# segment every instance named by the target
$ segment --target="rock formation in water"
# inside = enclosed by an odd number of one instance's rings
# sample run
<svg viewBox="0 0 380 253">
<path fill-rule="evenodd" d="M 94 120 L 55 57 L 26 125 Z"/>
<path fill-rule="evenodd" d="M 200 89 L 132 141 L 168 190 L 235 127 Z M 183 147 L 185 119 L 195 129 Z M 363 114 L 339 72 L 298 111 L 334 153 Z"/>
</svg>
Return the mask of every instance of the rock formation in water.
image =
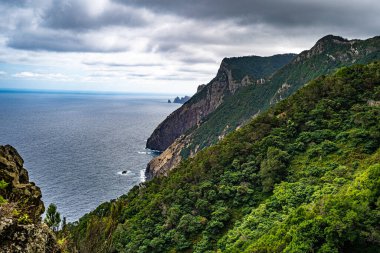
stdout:
<svg viewBox="0 0 380 253">
<path fill-rule="evenodd" d="M 173 101 L 173 103 L 177 103 L 182 104 L 186 103 L 190 98 L 189 96 L 179 97 L 177 96 Z"/>
</svg>

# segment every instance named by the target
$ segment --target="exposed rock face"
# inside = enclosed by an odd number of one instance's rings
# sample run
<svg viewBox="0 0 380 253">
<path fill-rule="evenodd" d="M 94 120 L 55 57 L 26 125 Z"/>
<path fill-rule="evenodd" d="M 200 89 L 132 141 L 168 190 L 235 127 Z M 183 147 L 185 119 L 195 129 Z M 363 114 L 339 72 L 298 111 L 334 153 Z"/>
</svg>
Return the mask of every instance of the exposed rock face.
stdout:
<svg viewBox="0 0 380 253">
<path fill-rule="evenodd" d="M 56 239 L 54 234 L 47 225 L 41 223 L 37 224 L 22 225 L 17 223 L 17 220 L 13 219 L 6 219 L 0 218 L 0 253 L 38 253 L 61 252 L 57 245 Z"/>
<path fill-rule="evenodd" d="M 186 132 L 186 131 L 200 123 L 206 116 L 212 112 L 222 103 L 225 96 L 233 94 L 237 89 L 243 85 L 241 82 L 235 81 L 232 77 L 232 75 L 227 63 L 223 60 L 216 77 L 206 86 L 202 88 L 186 103 L 167 117 L 154 131 L 147 141 L 146 147 L 152 150 L 163 151 L 169 147 L 174 141 L 177 138 Z"/>
<path fill-rule="evenodd" d="M 317 41 L 315 45 L 309 50 L 304 50 L 306 51 L 301 52 L 295 60 L 295 62 L 299 62 L 305 59 L 311 58 L 313 56 L 325 53 L 325 52 L 328 53 L 329 49 L 334 45 L 340 45 L 340 46 L 344 45 L 349 46 L 353 44 L 348 40 L 338 36 L 331 35 L 327 35 Z M 328 55 L 331 59 L 335 60 L 334 56 Z"/>
<path fill-rule="evenodd" d="M 29 182 L 28 172 L 23 166 L 23 159 L 13 147 L 8 145 L 4 146 L 0 146 L 0 180 L 4 180 L 9 185 L 4 189 L 0 189 L 0 195 L 4 197 L 7 202 L 0 205 L 0 253 L 21 252 L 19 253 L 60 252 L 54 234 L 45 224 L 41 223 L 41 216 L 44 211 L 44 205 L 41 199 L 42 195 L 40 189 L 33 182 Z"/>
<path fill-rule="evenodd" d="M 169 171 L 178 164 L 182 160 L 182 156 L 180 154 L 181 151 L 185 146 L 187 142 L 190 138 L 183 135 L 175 140 L 165 151 L 158 156 L 152 159 L 148 164 L 146 170 L 146 176 L 148 180 L 154 177 L 159 176 L 166 176 Z"/>
<path fill-rule="evenodd" d="M 277 69 L 289 62 L 295 55 L 290 54 L 286 55 L 278 55 L 271 57 L 264 57 L 252 56 L 237 58 L 225 58 L 222 62 L 215 78 L 207 85 L 203 84 L 198 87 L 197 92 L 189 101 L 166 118 L 155 130 L 147 142 L 147 148 L 160 151 L 164 151 L 161 155 L 151 160 L 147 167 L 146 172 L 147 177 L 150 178 L 159 175 L 166 175 L 168 171 L 178 164 L 182 159 L 181 152 L 192 140 L 191 132 L 203 123 L 209 114 L 215 111 L 223 102 L 229 96 L 234 95 L 239 88 L 250 85 L 265 85 L 266 81 L 274 69 Z M 194 154 L 199 150 L 192 150 L 189 156 Z"/>
<path fill-rule="evenodd" d="M 0 180 L 4 180 L 5 182 L 9 183 L 8 187 L 4 191 L 4 195 L 6 199 L 10 202 L 19 203 L 23 203 L 27 207 L 25 211 L 33 222 L 37 222 L 41 220 L 41 216 L 45 209 L 43 203 L 41 199 L 42 195 L 39 187 L 36 186 L 33 182 L 29 182 L 29 178 L 27 170 L 23 166 L 24 161 L 18 153 L 13 147 L 7 145 L 5 146 L 0 146 Z"/>
</svg>

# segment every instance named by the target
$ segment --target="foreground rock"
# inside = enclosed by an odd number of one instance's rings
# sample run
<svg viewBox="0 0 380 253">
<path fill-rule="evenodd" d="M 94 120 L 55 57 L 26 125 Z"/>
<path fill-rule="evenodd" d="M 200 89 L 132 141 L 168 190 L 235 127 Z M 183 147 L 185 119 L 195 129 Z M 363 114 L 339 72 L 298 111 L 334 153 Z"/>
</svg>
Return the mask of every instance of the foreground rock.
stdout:
<svg viewBox="0 0 380 253">
<path fill-rule="evenodd" d="M 41 216 L 45 209 L 41 199 L 42 195 L 40 189 L 33 182 L 29 182 L 28 172 L 23 166 L 23 160 L 14 147 L 8 145 L 4 146 L 0 146 L 0 181 L 7 183 L 6 187 L 0 190 L 0 194 L 7 202 L 0 204 L 0 253 L 25 253 L 60 252 L 54 233 L 48 228 L 45 224 L 41 223 Z"/>
</svg>

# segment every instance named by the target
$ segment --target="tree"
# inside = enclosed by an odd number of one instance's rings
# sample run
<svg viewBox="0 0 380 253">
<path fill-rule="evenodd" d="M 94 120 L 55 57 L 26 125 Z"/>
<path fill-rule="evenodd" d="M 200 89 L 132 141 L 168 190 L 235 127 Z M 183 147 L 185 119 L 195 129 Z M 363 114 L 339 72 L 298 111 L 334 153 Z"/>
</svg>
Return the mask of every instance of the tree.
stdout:
<svg viewBox="0 0 380 253">
<path fill-rule="evenodd" d="M 66 217 L 63 217 L 62 222 L 62 231 L 65 232 L 67 228 L 67 226 Z"/>
<path fill-rule="evenodd" d="M 55 204 L 51 203 L 48 208 L 47 211 L 46 216 L 44 220 L 47 225 L 54 231 L 57 232 L 61 221 L 60 213 L 57 210 L 57 208 Z"/>
<path fill-rule="evenodd" d="M 268 192 L 272 191 L 274 184 L 279 183 L 284 178 L 286 173 L 286 169 L 289 159 L 289 154 L 286 152 L 274 147 L 269 147 L 267 151 L 267 158 L 261 163 L 260 176 L 262 180 L 263 191 Z"/>
</svg>

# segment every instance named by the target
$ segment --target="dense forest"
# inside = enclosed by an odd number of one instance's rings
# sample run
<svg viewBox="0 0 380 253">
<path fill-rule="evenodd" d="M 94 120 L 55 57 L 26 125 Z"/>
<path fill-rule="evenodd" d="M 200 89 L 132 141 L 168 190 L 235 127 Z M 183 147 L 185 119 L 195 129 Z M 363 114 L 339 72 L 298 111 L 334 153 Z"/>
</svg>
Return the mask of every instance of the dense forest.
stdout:
<svg viewBox="0 0 380 253">
<path fill-rule="evenodd" d="M 217 144 L 201 151 L 193 158 L 185 160 L 166 177 L 159 177 L 135 187 L 127 194 L 118 199 L 105 203 L 73 224 L 68 224 L 59 234 L 61 242 L 71 250 L 75 248 L 83 252 L 380 252 L 380 61 L 369 64 L 342 68 L 330 75 L 317 78 L 291 96 L 253 119 L 243 127 L 227 136 Z"/>
</svg>

